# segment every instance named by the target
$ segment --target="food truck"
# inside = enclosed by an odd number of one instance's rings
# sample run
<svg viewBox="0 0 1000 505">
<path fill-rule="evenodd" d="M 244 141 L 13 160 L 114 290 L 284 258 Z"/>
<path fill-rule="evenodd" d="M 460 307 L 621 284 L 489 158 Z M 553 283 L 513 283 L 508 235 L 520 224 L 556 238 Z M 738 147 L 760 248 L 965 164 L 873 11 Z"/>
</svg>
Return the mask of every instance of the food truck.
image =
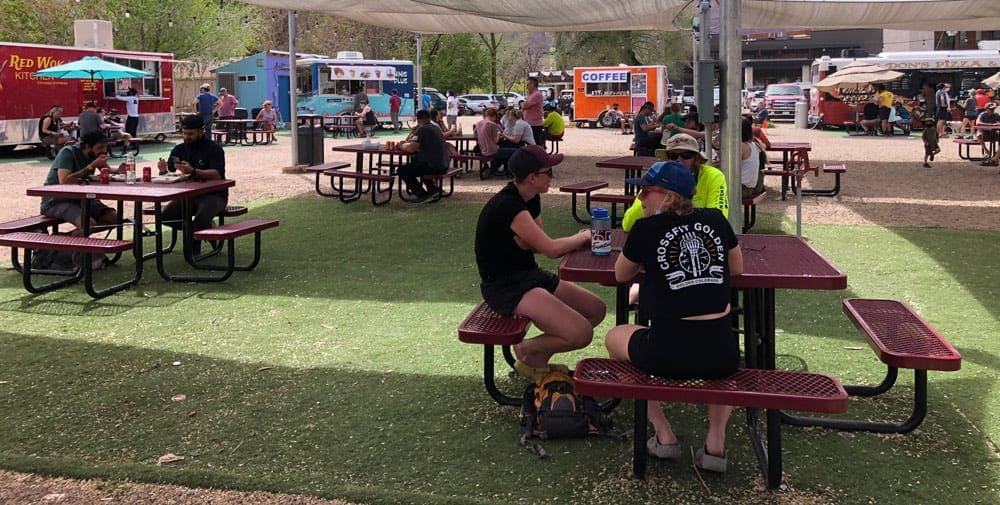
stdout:
<svg viewBox="0 0 1000 505">
<path fill-rule="evenodd" d="M 933 100 L 933 90 L 938 82 L 952 85 L 951 96 L 955 99 L 960 92 L 982 87 L 981 81 L 1000 70 L 1000 51 L 980 49 L 974 50 L 888 52 L 869 57 L 849 58 L 832 58 L 827 56 L 814 60 L 811 67 L 811 77 L 813 84 L 833 73 L 838 69 L 854 61 L 871 64 L 902 73 L 902 77 L 884 84 L 910 110 L 916 124 L 924 115 L 926 98 L 921 93 L 925 83 L 930 85 L 929 99 Z M 823 92 L 813 86 L 811 90 L 809 121 L 827 126 L 843 127 L 860 123 L 859 117 L 864 104 L 872 99 L 874 87 Z M 961 121 L 961 111 L 953 109 L 953 119 Z"/>
<path fill-rule="evenodd" d="M 173 54 L 0 42 L 0 152 L 11 151 L 18 145 L 40 144 L 38 129 L 41 117 L 49 112 L 52 105 L 62 105 L 64 123 L 75 120 L 86 102 L 92 100 L 105 109 L 116 108 L 123 117 L 126 105 L 114 97 L 126 94 L 130 86 L 138 90 L 140 119 L 138 127 L 138 134 L 156 135 L 158 140 L 164 139 L 166 133 L 175 131 L 175 118 L 173 110 Z M 97 56 L 107 61 L 145 71 L 150 75 L 143 78 L 110 80 L 66 79 L 39 77 L 32 75 L 37 71 L 82 59 L 86 56 Z"/>
<path fill-rule="evenodd" d="M 368 98 L 368 103 L 381 124 L 391 124 L 389 99 L 394 88 L 402 100 L 399 121 L 404 122 L 414 120 L 414 101 L 413 62 L 406 60 L 368 60 L 358 51 L 340 51 L 335 58 L 305 58 L 296 60 L 296 84 L 300 91 L 296 107 L 300 114 L 315 114 L 327 116 L 349 115 L 354 113 L 355 108 L 354 97 L 363 90 Z"/>
<path fill-rule="evenodd" d="M 670 102 L 668 72 L 666 66 L 612 66 L 610 67 L 577 67 L 573 69 L 574 111 L 573 119 L 579 127 L 613 126 L 615 113 L 613 109 L 616 103 L 621 114 L 634 114 L 644 102 L 651 101 L 654 105 L 654 113 L 660 114 Z"/>
</svg>

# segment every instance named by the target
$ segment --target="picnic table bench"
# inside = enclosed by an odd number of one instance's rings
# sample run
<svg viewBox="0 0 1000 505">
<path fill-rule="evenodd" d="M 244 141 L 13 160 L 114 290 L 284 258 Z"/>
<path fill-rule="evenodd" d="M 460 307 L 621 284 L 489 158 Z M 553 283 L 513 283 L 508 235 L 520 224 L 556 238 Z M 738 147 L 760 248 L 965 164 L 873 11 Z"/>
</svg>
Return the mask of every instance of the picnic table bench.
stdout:
<svg viewBox="0 0 1000 505">
<path fill-rule="evenodd" d="M 93 268 L 89 257 L 84 257 L 80 262 L 81 266 L 72 276 L 36 286 L 32 280 L 33 271 L 31 267 L 32 257 L 34 250 L 61 251 L 82 254 L 119 254 L 133 248 L 133 242 L 129 240 L 119 240 L 66 235 L 55 235 L 41 232 L 19 231 L 0 235 L 0 246 L 12 247 L 12 257 L 14 248 L 23 248 L 22 279 L 23 285 L 28 292 L 35 294 L 45 293 L 68 285 L 84 279 L 85 291 L 96 300 L 126 289 L 137 283 L 141 275 L 141 262 L 137 261 L 135 267 L 135 277 L 103 289 L 95 289 L 93 282 Z"/>
<path fill-rule="evenodd" d="M 582 224 L 590 224 L 589 214 L 591 206 L 591 192 L 608 187 L 607 181 L 593 180 L 586 180 L 571 184 L 559 187 L 560 192 L 571 194 L 571 208 L 573 219 Z M 577 197 L 580 193 L 585 195 L 585 209 L 589 219 L 583 219 L 578 215 L 577 208 Z"/>
<path fill-rule="evenodd" d="M 16 232 L 31 232 L 38 231 L 43 232 L 50 230 L 54 233 L 58 231 L 58 226 L 65 221 L 60 219 L 43 215 L 37 215 L 4 223 L 0 223 L 0 235 L 3 235 Z M 18 247 L 11 247 L 11 258 L 12 266 L 17 272 L 22 272 L 22 268 L 18 254 Z M 38 273 L 66 273 L 61 271 L 35 270 Z"/>
<path fill-rule="evenodd" d="M 486 389 L 490 396 L 500 405 L 521 405 L 523 399 L 519 396 L 509 396 L 500 391 L 495 382 L 495 367 L 494 346 L 500 346 L 505 360 L 513 370 L 515 359 L 510 348 L 524 339 L 531 320 L 521 317 L 506 317 L 499 314 L 487 305 L 485 301 L 480 301 L 458 327 L 459 341 L 467 343 L 484 345 L 484 355 L 483 376 Z"/>
<path fill-rule="evenodd" d="M 320 184 L 321 176 L 331 176 L 331 187 L 333 190 L 333 172 L 340 169 L 348 168 L 352 165 L 348 162 L 331 162 L 318 165 L 310 166 L 303 169 L 308 173 L 315 173 L 315 186 L 316 192 L 322 196 L 335 198 L 340 196 L 335 192 L 325 192 L 321 189 Z"/>
<path fill-rule="evenodd" d="M 820 172 L 826 174 L 833 174 L 835 177 L 835 182 L 833 188 L 819 189 L 800 189 L 802 195 L 818 196 L 833 197 L 839 194 L 841 187 L 841 175 L 847 172 L 845 163 L 825 163 L 820 166 Z"/>
<path fill-rule="evenodd" d="M 455 181 L 455 177 L 459 176 L 463 173 L 463 169 L 458 167 L 449 168 L 446 172 L 439 174 L 425 174 L 420 179 L 425 182 L 430 181 L 435 182 L 438 190 L 431 199 L 435 202 L 445 197 L 449 197 L 454 193 Z M 405 184 L 401 183 L 398 186 L 398 193 L 401 200 L 413 203 L 414 199 L 406 196 Z M 443 183 L 446 178 L 449 180 L 449 186 L 446 192 Z"/>
<path fill-rule="evenodd" d="M 647 401 L 726 405 L 741 407 L 767 409 L 767 453 L 757 455 L 769 489 L 775 489 L 780 485 L 782 476 L 781 409 L 828 413 L 841 413 L 847 411 L 848 395 L 837 379 L 819 373 L 745 368 L 724 379 L 714 380 L 669 380 L 650 376 L 627 361 L 586 357 L 577 364 L 574 375 L 575 393 L 586 395 L 634 400 L 633 449 L 633 475 L 644 479 L 646 467 Z"/>
<path fill-rule="evenodd" d="M 359 172 L 350 168 L 325 170 L 322 174 L 331 176 L 331 185 L 334 190 L 334 195 L 338 196 L 341 202 L 348 203 L 358 200 L 365 193 L 370 193 L 372 204 L 378 206 L 388 203 L 392 198 L 394 175 L 377 172 Z M 349 190 L 344 185 L 344 179 L 351 179 L 355 182 L 353 189 Z M 378 201 L 378 195 L 385 195 L 385 199 Z M 381 184 L 388 184 L 384 189 Z M 333 180 L 339 181 L 334 185 Z M 367 189 L 365 183 L 369 184 Z"/>
<path fill-rule="evenodd" d="M 958 148 L 958 154 L 961 159 L 972 161 L 983 161 L 989 159 L 990 156 L 982 142 L 975 138 L 959 138 L 957 139 L 953 139 L 953 143 L 957 144 Z M 971 150 L 972 146 L 982 146 L 980 157 L 971 155 Z"/>
<path fill-rule="evenodd" d="M 225 265 L 195 265 L 200 269 L 224 272 L 218 276 L 191 276 L 191 280 L 215 282 L 220 282 L 226 280 L 236 271 L 251 271 L 259 264 L 261 253 L 261 234 L 263 230 L 279 226 L 279 220 L 275 219 L 252 218 L 224 224 L 219 226 L 196 231 L 193 235 L 194 240 L 213 241 L 217 242 L 226 241 L 227 261 Z M 254 251 L 252 260 L 248 263 L 243 265 L 237 265 L 235 255 L 235 239 L 249 234 L 254 234 Z"/>
<path fill-rule="evenodd" d="M 788 424 L 803 426 L 816 426 L 846 431 L 866 431 L 880 433 L 909 433 L 921 424 L 927 413 L 927 370 L 952 371 L 960 369 L 962 357 L 949 342 L 905 304 L 894 300 L 862 299 L 845 299 L 843 303 L 844 311 L 858 329 L 864 333 L 880 360 L 887 365 L 887 373 L 882 382 L 875 386 L 844 385 L 849 395 L 866 397 L 877 396 L 890 390 L 895 383 L 899 368 L 914 369 L 914 406 L 910 417 L 905 421 L 897 423 L 842 419 L 809 418 L 782 414 L 782 420 Z"/>
<path fill-rule="evenodd" d="M 472 162 L 479 162 L 479 169 L 480 179 L 483 180 L 488 179 L 490 166 L 489 165 L 493 158 L 490 156 L 486 156 L 469 153 L 459 153 L 455 154 L 451 154 L 450 157 L 455 167 L 461 165 L 464 167 L 466 174 L 472 172 Z"/>
</svg>

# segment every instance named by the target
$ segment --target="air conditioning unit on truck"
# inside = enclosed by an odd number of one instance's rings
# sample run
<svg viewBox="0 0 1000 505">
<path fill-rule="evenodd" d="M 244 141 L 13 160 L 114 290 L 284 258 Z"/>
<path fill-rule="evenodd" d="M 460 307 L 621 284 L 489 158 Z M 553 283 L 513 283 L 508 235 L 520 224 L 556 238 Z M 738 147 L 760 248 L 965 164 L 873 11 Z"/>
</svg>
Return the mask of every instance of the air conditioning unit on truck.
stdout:
<svg viewBox="0 0 1000 505">
<path fill-rule="evenodd" d="M 155 135 L 161 142 L 168 133 L 175 131 L 175 116 L 173 110 L 173 54 L 0 42 L 0 153 L 12 151 L 17 145 L 40 145 L 38 130 L 41 117 L 49 112 L 53 105 L 63 106 L 63 123 L 75 121 L 85 102 L 93 100 L 104 109 L 116 108 L 124 114 L 125 104 L 114 97 L 124 95 L 131 86 L 138 91 L 140 119 L 138 129 L 139 135 Z M 96 56 L 111 62 L 145 71 L 151 75 L 143 78 L 112 80 L 64 79 L 34 77 L 33 73 L 47 68 L 79 60 L 86 56 Z"/>
</svg>

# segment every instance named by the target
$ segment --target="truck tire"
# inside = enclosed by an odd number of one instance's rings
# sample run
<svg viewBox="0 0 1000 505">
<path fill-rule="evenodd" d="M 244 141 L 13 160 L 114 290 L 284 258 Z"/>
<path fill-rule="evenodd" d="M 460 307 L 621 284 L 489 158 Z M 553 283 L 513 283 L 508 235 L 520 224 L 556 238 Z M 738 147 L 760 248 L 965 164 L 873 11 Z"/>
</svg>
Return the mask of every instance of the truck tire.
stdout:
<svg viewBox="0 0 1000 505">
<path fill-rule="evenodd" d="M 159 134 L 155 135 L 154 140 L 158 143 L 163 143 L 166 139 L 167 137 L 165 133 L 157 133 Z"/>
<path fill-rule="evenodd" d="M 577 121 L 576 124 L 577 128 L 584 128 L 587 122 L 583 121 Z"/>
<path fill-rule="evenodd" d="M 612 128 L 616 126 L 614 123 L 614 117 L 605 111 L 600 114 L 597 121 L 602 127 L 607 128 Z"/>
</svg>

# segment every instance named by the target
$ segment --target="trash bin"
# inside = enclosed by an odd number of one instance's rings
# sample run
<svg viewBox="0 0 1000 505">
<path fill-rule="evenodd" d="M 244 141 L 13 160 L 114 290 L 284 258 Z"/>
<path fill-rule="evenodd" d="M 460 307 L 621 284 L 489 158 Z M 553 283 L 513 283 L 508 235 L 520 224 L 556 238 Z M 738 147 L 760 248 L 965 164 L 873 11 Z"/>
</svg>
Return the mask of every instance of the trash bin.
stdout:
<svg viewBox="0 0 1000 505">
<path fill-rule="evenodd" d="M 794 121 L 796 128 L 803 129 L 808 129 L 808 102 L 803 99 L 796 101 L 795 108 L 795 112 Z"/>
<path fill-rule="evenodd" d="M 235 119 L 248 119 L 248 112 L 246 108 L 235 108 L 234 111 L 234 115 Z"/>
<path fill-rule="evenodd" d="M 297 157 L 296 164 L 312 166 L 319 165 L 324 163 L 324 120 L 322 115 L 299 115 L 297 129 Z"/>
</svg>

